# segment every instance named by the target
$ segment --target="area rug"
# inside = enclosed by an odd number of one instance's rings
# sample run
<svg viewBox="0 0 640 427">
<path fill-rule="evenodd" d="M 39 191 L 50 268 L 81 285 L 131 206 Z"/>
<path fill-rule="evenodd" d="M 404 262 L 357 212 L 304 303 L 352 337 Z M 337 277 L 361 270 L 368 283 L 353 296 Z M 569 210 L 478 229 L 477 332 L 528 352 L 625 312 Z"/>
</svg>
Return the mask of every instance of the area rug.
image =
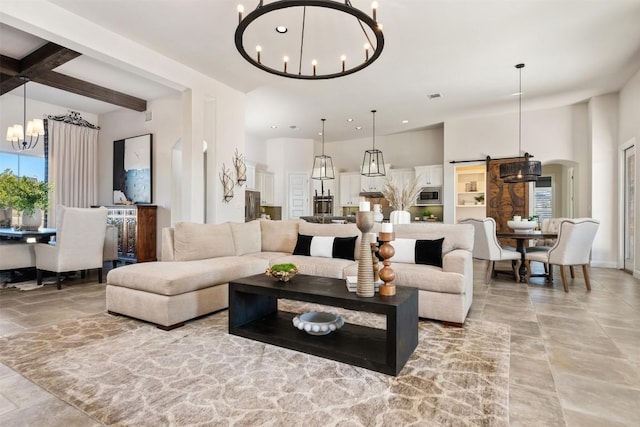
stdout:
<svg viewBox="0 0 640 427">
<path fill-rule="evenodd" d="M 509 345 L 510 334 L 508 325 L 468 320 L 463 328 L 447 327 L 436 322 L 420 321 L 418 347 L 399 375 L 395 377 L 227 334 L 227 310 L 192 321 L 174 331 L 163 331 L 143 322 L 127 318 L 100 314 L 0 339 L 0 361 L 61 399 L 71 404 L 105 425 L 116 426 L 253 426 L 508 426 Z M 340 313 L 350 322 L 368 324 L 385 323 L 380 318 Z M 286 309 L 306 310 L 313 307 L 307 304 L 284 303 Z"/>
</svg>

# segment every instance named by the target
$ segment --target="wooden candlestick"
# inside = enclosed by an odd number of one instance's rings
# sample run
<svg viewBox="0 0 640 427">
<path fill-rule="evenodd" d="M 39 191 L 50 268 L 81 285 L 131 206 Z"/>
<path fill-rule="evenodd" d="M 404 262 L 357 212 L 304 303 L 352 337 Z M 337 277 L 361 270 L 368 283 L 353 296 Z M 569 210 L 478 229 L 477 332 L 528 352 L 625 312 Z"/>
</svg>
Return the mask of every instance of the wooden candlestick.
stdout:
<svg viewBox="0 0 640 427">
<path fill-rule="evenodd" d="M 379 238 L 381 242 L 383 242 L 378 252 L 383 259 L 383 263 L 384 267 L 379 271 L 379 277 L 385 283 L 379 286 L 379 294 L 383 296 L 392 296 L 396 294 L 396 286 L 392 283 L 395 278 L 395 271 L 390 266 L 391 262 L 388 260 L 393 257 L 395 253 L 395 248 L 388 242 L 395 241 L 395 233 L 379 232 Z"/>
<path fill-rule="evenodd" d="M 369 244 L 371 244 L 373 274 L 374 276 L 374 285 L 375 287 L 375 283 L 379 280 L 379 267 L 378 263 L 379 261 L 377 255 L 376 255 L 378 251 L 378 245 L 376 241 L 373 241 Z"/>
</svg>

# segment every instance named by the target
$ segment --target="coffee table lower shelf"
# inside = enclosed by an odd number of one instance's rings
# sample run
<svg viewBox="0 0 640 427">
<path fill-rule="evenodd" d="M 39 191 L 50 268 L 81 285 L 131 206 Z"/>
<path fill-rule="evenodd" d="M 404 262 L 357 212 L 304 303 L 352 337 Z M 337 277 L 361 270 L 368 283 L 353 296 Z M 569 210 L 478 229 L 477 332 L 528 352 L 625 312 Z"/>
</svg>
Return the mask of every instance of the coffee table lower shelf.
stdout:
<svg viewBox="0 0 640 427">
<path fill-rule="evenodd" d="M 284 311 L 278 311 L 235 328 L 229 333 L 258 341 L 357 366 L 389 374 L 397 375 L 393 368 L 387 364 L 386 355 L 387 351 L 386 340 L 386 330 L 346 323 L 337 331 L 324 335 L 311 335 L 294 327 L 292 321 L 296 314 Z"/>
</svg>

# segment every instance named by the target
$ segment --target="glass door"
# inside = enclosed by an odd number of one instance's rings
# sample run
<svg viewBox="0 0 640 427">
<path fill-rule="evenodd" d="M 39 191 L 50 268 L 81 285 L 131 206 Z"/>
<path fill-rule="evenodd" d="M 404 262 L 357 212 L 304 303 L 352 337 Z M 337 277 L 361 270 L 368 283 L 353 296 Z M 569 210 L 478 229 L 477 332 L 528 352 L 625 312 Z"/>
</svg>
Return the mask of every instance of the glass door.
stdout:
<svg viewBox="0 0 640 427">
<path fill-rule="evenodd" d="M 635 247 L 635 194 L 635 146 L 630 146 L 624 150 L 624 230 L 624 268 L 626 271 L 633 272 L 633 266 Z"/>
</svg>

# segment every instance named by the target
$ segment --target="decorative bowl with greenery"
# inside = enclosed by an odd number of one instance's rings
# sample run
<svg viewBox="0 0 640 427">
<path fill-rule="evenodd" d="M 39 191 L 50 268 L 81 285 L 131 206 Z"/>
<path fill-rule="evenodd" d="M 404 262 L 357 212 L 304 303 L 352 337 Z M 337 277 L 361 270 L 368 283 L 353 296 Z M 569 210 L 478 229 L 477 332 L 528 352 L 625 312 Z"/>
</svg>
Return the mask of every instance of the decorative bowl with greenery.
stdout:
<svg viewBox="0 0 640 427">
<path fill-rule="evenodd" d="M 21 215 L 26 216 L 32 216 L 37 209 L 48 210 L 50 184 L 44 182 L 40 182 L 33 178 L 25 177 L 17 177 L 10 169 L 6 169 L 4 172 L 0 173 L 0 209 L 12 208 Z"/>
<path fill-rule="evenodd" d="M 297 266 L 292 263 L 285 263 L 281 264 L 276 264 L 266 269 L 265 273 L 267 276 L 276 278 L 280 281 L 287 282 L 294 276 L 299 272 Z"/>
</svg>

